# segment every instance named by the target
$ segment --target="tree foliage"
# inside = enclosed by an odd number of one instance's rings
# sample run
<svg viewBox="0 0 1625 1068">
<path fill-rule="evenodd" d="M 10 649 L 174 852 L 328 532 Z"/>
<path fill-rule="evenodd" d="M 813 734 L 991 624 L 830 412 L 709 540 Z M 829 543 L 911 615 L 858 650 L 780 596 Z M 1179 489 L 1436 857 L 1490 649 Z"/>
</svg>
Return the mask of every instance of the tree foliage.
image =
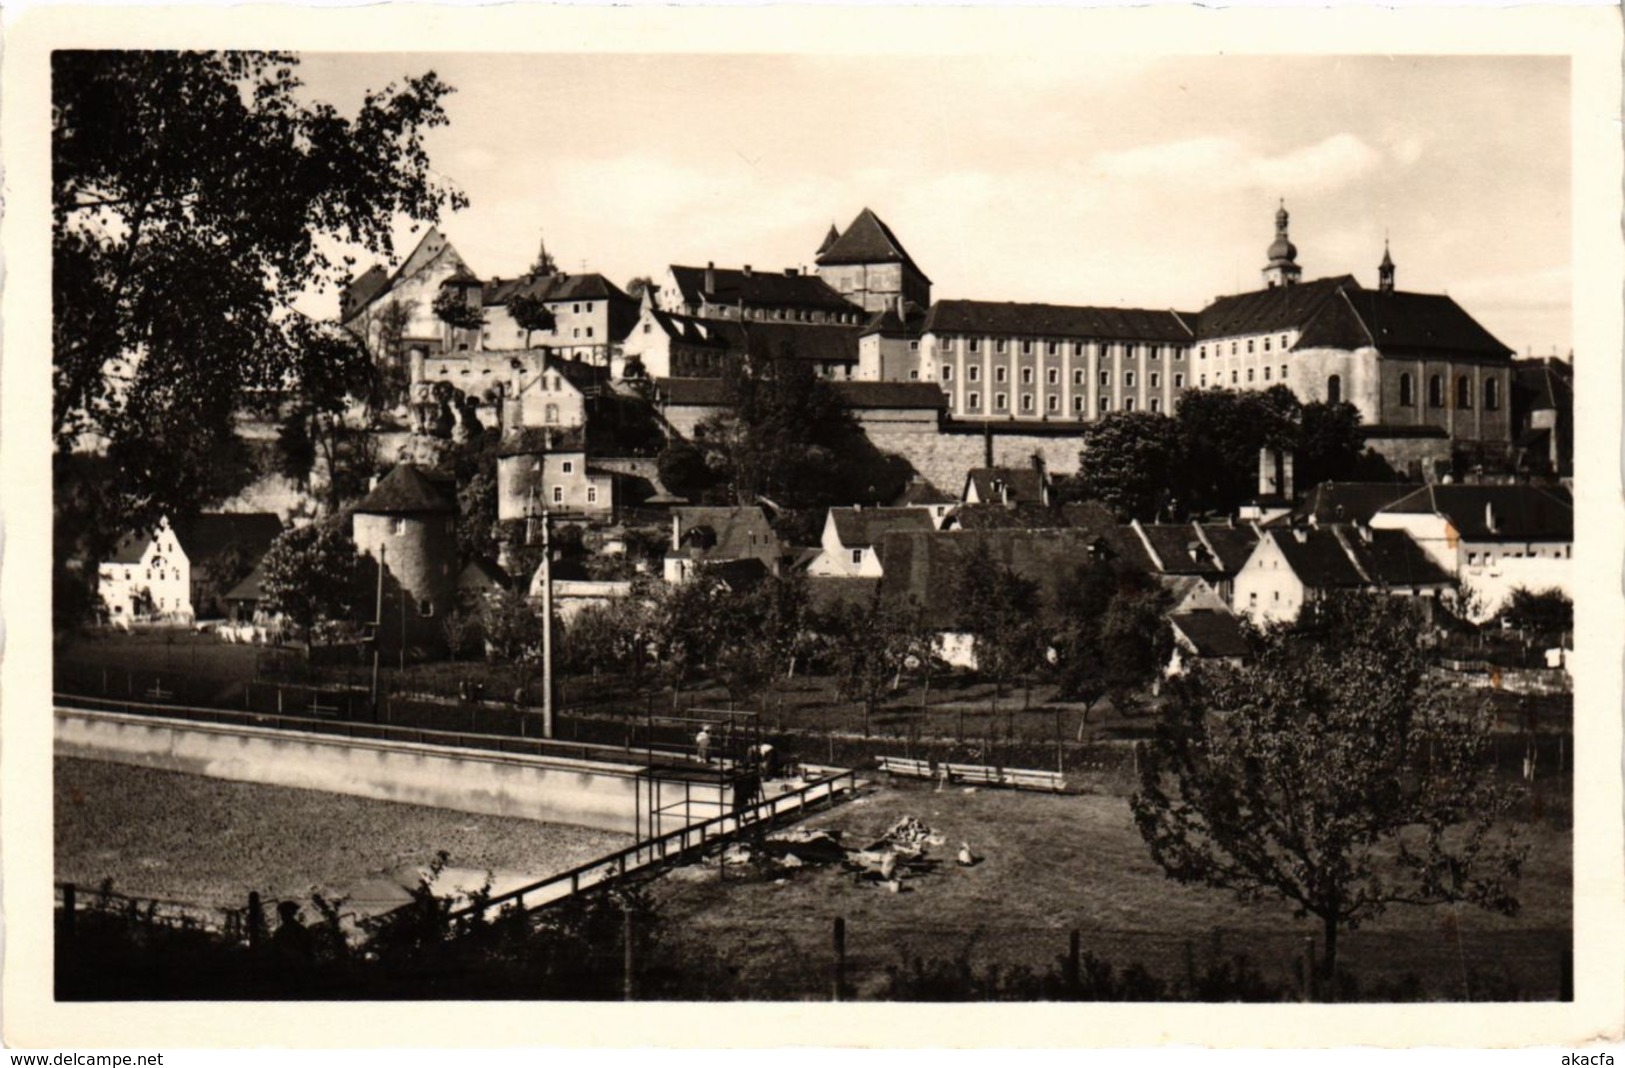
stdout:
<svg viewBox="0 0 1625 1068">
<path fill-rule="evenodd" d="M 327 521 L 286 530 L 273 541 L 262 561 L 264 576 L 262 583 L 263 606 L 268 612 L 281 614 L 299 630 L 312 635 L 321 624 L 355 620 L 359 606 L 367 602 L 367 571 L 342 521 Z"/>
<path fill-rule="evenodd" d="M 98 50 L 53 53 L 53 430 L 58 449 L 73 449 L 88 433 L 104 441 L 117 468 L 118 522 L 124 528 L 191 514 L 211 501 L 199 475 L 236 435 L 231 418 L 247 395 L 299 385 L 316 361 L 304 357 L 313 338 L 292 303 L 303 292 L 341 283 L 353 260 L 334 249 L 359 248 L 386 258 L 392 252 L 391 227 L 398 216 L 427 221 L 464 199 L 431 175 L 423 138 L 447 120 L 441 102 L 450 89 L 431 72 L 366 95 L 354 117 L 303 99 L 293 56 L 269 53 Z"/>
<path fill-rule="evenodd" d="M 1185 449 L 1186 500 L 1195 509 L 1228 513 L 1257 495 L 1259 454 L 1262 448 L 1294 448 L 1300 404 L 1289 388 L 1278 384 L 1263 392 L 1220 389 L 1187 391 L 1179 400 L 1176 415 Z"/>
<path fill-rule="evenodd" d="M 480 602 L 477 611 L 478 624 L 485 641 L 488 655 L 491 659 L 502 662 L 516 662 L 540 657 L 543 631 L 542 620 L 539 610 L 530 603 L 523 590 L 495 590 Z"/>
<path fill-rule="evenodd" d="M 1108 561 L 1097 561 L 1080 567 L 1062 580 L 1056 592 L 1053 670 L 1063 697 L 1084 700 L 1088 706 L 1108 694 L 1120 702 L 1125 694 L 1157 677 L 1171 652 L 1172 636 L 1165 616 L 1173 601 L 1169 592 L 1143 571 Z"/>
<path fill-rule="evenodd" d="M 1047 645 L 1040 616 L 1042 604 L 1038 585 L 1002 563 L 994 561 L 984 547 L 979 546 L 960 561 L 952 576 L 961 628 L 971 634 L 978 671 L 997 682 L 1005 682 L 1034 670 L 1043 661 Z"/>
<path fill-rule="evenodd" d="M 509 299 L 506 306 L 510 316 L 518 327 L 526 331 L 526 348 L 530 347 L 532 333 L 540 331 L 550 331 L 556 328 L 556 318 L 545 302 L 535 296 L 519 293 Z"/>
<path fill-rule="evenodd" d="M 1071 484 L 1083 498 L 1100 500 L 1121 517 L 1149 521 L 1177 507 L 1186 482 L 1184 441 L 1174 420 L 1160 414 L 1147 412 L 1114 412 L 1083 426 L 1080 471 Z"/>
<path fill-rule="evenodd" d="M 917 605 L 876 598 L 865 604 L 841 603 L 828 610 L 819 621 L 819 628 L 828 640 L 840 696 L 864 703 L 866 726 L 877 704 L 895 689 L 911 662 L 922 665 L 930 658 L 933 635 Z"/>
<path fill-rule="evenodd" d="M 485 322 L 484 313 L 477 303 L 470 302 L 460 287 L 451 285 L 443 286 L 432 302 L 432 310 L 436 317 L 452 328 L 463 330 L 478 330 Z"/>
<path fill-rule="evenodd" d="M 1574 608 L 1572 600 L 1560 589 L 1549 589 L 1537 592 L 1521 587 L 1515 587 L 1499 616 L 1512 627 L 1546 637 L 1556 638 L 1574 629 Z"/>
<path fill-rule="evenodd" d="M 1252 666 L 1240 670 L 1199 668 L 1172 685 L 1173 697 L 1141 762 L 1141 787 L 1131 800 L 1136 822 L 1155 862 L 1174 880 L 1232 890 L 1245 900 L 1278 898 L 1323 924 L 1323 975 L 1335 977 L 1338 933 L 1381 915 L 1390 904 L 1470 903 L 1510 915 L 1519 907 L 1514 891 L 1526 850 L 1497 820 L 1509 800 L 1487 765 L 1489 711 L 1455 706 L 1429 682 L 1419 620 L 1402 600 L 1360 596 L 1327 601 L 1292 629 L 1270 635 Z"/>
</svg>

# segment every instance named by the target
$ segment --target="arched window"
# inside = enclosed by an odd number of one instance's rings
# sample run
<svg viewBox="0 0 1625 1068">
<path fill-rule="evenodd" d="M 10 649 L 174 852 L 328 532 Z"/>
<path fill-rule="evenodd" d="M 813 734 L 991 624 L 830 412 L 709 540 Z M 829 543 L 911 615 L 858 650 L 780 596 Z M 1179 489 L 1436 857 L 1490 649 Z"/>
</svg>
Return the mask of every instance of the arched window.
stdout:
<svg viewBox="0 0 1625 1068">
<path fill-rule="evenodd" d="M 1413 381 L 1410 373 L 1401 373 L 1399 380 L 1399 405 L 1408 407 L 1414 405 Z"/>
<path fill-rule="evenodd" d="M 1431 408 L 1443 408 L 1444 400 L 1442 378 L 1438 375 L 1434 375 L 1429 378 L 1428 403 Z"/>
<path fill-rule="evenodd" d="M 1327 403 L 1333 405 L 1341 403 L 1341 379 L 1339 375 L 1333 374 L 1327 379 Z"/>
<path fill-rule="evenodd" d="M 1457 380 L 1456 387 L 1456 405 L 1458 409 L 1464 410 L 1471 409 L 1473 404 L 1472 385 L 1470 377 L 1466 375 L 1460 375 Z"/>
<path fill-rule="evenodd" d="M 1498 380 L 1493 377 L 1489 377 L 1484 380 L 1484 409 L 1493 411 L 1498 409 L 1500 404 Z"/>
</svg>

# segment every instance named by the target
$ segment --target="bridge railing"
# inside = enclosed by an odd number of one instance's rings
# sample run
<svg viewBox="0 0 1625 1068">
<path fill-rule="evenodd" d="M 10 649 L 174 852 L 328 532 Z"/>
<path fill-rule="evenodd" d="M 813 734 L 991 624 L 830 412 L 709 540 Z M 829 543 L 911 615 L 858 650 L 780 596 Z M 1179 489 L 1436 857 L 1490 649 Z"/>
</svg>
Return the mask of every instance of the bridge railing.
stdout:
<svg viewBox="0 0 1625 1068">
<path fill-rule="evenodd" d="M 536 903 L 538 908 L 579 893 L 582 888 L 624 878 L 629 870 L 704 848 L 708 842 L 726 838 L 747 824 L 761 822 L 769 825 L 787 810 L 800 810 L 827 798 L 832 804 L 843 783 L 847 792 L 856 788 L 856 770 L 842 770 L 759 802 L 738 812 L 734 811 L 651 838 L 538 881 L 453 911 L 449 917 L 454 920 L 484 913 L 490 909 L 510 904 L 524 910 L 524 898 L 568 885 L 568 895 L 561 892 Z"/>
<path fill-rule="evenodd" d="M 435 745 L 534 756 L 550 756 L 625 764 L 658 759 L 688 764 L 681 750 L 662 747 L 625 745 L 619 746 L 551 739 L 537 739 L 278 714 L 89 697 L 79 695 L 53 694 L 55 707 L 68 711 L 107 712 L 146 717 L 161 717 L 195 722 L 289 730 L 364 740 Z"/>
</svg>

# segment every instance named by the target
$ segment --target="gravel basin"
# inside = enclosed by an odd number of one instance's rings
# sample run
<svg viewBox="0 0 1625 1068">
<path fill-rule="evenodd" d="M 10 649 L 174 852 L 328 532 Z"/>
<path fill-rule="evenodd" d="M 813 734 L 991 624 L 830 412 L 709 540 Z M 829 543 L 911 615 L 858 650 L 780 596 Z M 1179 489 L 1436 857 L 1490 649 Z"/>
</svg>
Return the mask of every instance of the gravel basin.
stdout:
<svg viewBox="0 0 1625 1068">
<path fill-rule="evenodd" d="M 212 907 L 240 906 L 254 889 L 269 899 L 308 899 L 312 892 L 348 900 L 348 907 L 364 914 L 406 901 L 405 890 L 441 849 L 450 854 L 449 866 L 436 885 L 449 890 L 478 888 L 489 871 L 496 892 L 543 878 L 631 844 L 631 836 L 566 825 L 483 815 L 299 789 L 222 780 L 93 760 L 59 758 L 54 761 L 55 879 L 78 884 L 87 895 L 109 877 L 116 892 Z"/>
</svg>

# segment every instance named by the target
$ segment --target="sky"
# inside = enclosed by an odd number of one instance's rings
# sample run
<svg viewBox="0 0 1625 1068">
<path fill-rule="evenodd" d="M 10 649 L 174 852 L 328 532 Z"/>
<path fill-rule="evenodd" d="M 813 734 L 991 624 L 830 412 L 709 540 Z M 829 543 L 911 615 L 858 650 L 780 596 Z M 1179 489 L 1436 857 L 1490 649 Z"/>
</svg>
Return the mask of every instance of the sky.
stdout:
<svg viewBox="0 0 1625 1068">
<path fill-rule="evenodd" d="M 441 228 L 478 275 L 509 277 L 528 269 L 541 236 L 564 270 L 601 272 L 619 285 L 675 264 L 808 268 L 830 223 L 844 229 L 865 206 L 886 221 L 933 284 L 933 297 L 1198 310 L 1216 296 L 1258 288 L 1278 202 L 1284 199 L 1305 280 L 1348 272 L 1372 287 L 1387 235 L 1401 289 L 1450 294 L 1512 349 L 1566 355 L 1571 347 L 1571 188 L 1569 66 L 1566 57 L 1079 57 L 1075 65 L 1022 55 L 967 57 L 305 53 L 300 70 L 310 95 L 352 111 L 365 91 L 431 68 L 458 91 L 445 103 L 451 122 L 426 140 L 433 168 L 469 195 L 471 207 L 443 219 Z M 401 225 L 396 255 L 405 256 L 417 239 Z"/>
</svg>

